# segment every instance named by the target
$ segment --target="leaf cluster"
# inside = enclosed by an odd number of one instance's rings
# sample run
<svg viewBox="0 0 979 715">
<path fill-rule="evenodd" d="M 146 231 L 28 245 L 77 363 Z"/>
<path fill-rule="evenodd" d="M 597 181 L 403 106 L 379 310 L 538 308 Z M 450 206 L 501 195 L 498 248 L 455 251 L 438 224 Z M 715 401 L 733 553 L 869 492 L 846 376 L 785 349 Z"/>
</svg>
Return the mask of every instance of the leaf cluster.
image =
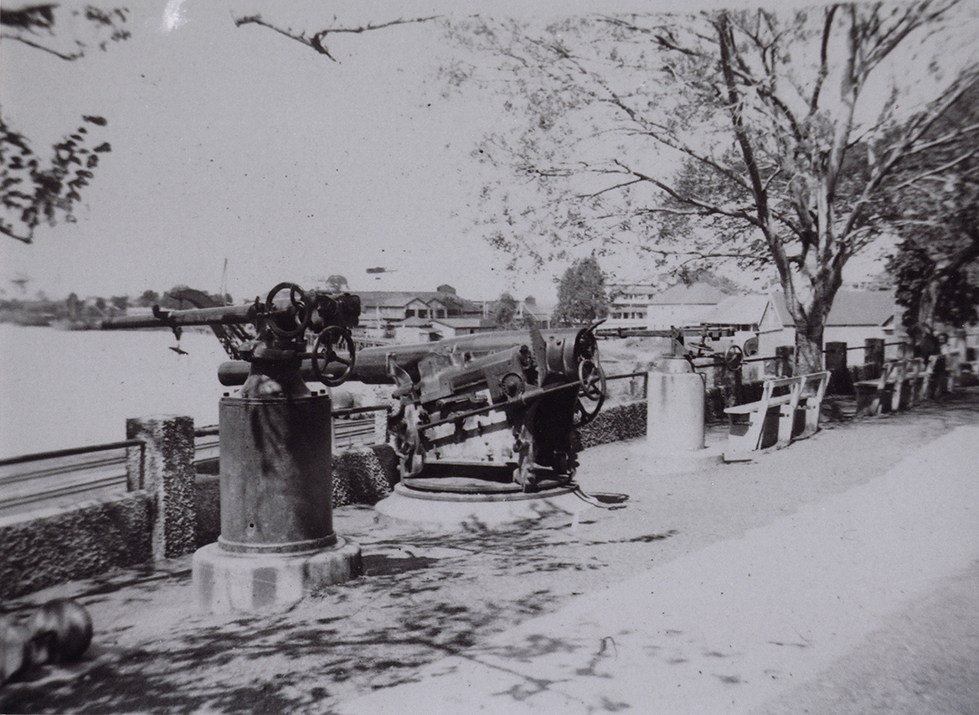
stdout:
<svg viewBox="0 0 979 715">
<path fill-rule="evenodd" d="M 72 211 L 75 203 L 81 200 L 81 189 L 89 184 L 100 161 L 100 156 L 111 151 L 110 142 L 103 141 L 90 148 L 95 143 L 88 129 L 107 126 L 107 120 L 100 116 L 85 115 L 78 127 L 69 135 L 53 146 L 50 158 L 45 161 L 35 154 L 25 136 L 13 130 L 0 118 L 0 128 L 0 232 L 26 243 L 32 243 L 34 229 L 43 221 L 53 226 L 60 216 L 69 222 L 73 221 Z"/>
<path fill-rule="evenodd" d="M 130 39 L 131 33 L 126 26 L 130 10 L 124 7 L 102 8 L 88 4 L 80 9 L 70 9 L 70 20 L 81 20 L 90 31 L 92 37 L 84 38 L 76 34 L 69 38 L 58 41 L 57 24 L 64 24 L 59 18 L 58 3 L 37 3 L 14 8 L 0 8 L 0 26 L 3 38 L 19 42 L 38 50 L 44 51 L 66 61 L 71 61 L 84 57 L 91 44 L 104 51 L 111 42 L 118 42 Z"/>
</svg>

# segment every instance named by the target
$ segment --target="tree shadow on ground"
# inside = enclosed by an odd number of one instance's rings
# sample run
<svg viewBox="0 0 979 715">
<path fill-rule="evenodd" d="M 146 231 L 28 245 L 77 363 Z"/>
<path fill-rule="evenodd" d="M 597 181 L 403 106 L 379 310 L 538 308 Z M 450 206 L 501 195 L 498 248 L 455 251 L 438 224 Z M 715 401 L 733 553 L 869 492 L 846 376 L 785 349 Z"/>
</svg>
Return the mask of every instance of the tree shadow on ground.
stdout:
<svg viewBox="0 0 979 715">
<path fill-rule="evenodd" d="M 327 712 L 339 701 L 365 692 L 417 679 L 422 665 L 470 650 L 483 639 L 557 607 L 575 591 L 574 575 L 603 567 L 584 553 L 565 515 L 493 528 L 475 523 L 453 534 L 374 529 L 364 555 L 365 577 L 325 588 L 288 613 L 248 615 L 222 621 L 184 622 L 158 641 L 144 641 L 137 647 L 106 654 L 87 664 L 84 674 L 68 680 L 11 683 L 0 694 L 3 712 L 119 712 L 188 713 L 204 710 L 217 713 Z M 189 570 L 163 575 L 135 570 L 127 575 L 89 583 L 80 596 L 101 599 L 122 588 L 152 589 L 190 579 Z M 534 576 L 564 571 L 571 579 L 557 591 L 534 580 Z M 622 540 L 651 545 L 671 533 Z"/>
</svg>

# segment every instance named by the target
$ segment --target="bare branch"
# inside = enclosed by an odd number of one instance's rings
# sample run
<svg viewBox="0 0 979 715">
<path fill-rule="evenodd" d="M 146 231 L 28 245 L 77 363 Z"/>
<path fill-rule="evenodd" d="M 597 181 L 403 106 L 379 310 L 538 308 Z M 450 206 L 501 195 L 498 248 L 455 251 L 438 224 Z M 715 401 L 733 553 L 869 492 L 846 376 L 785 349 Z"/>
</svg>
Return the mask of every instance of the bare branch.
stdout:
<svg viewBox="0 0 979 715">
<path fill-rule="evenodd" d="M 17 233 L 11 228 L 6 225 L 2 222 L 0 222 L 0 234 L 2 234 L 26 244 L 32 244 L 33 240 L 31 235 L 24 236 Z"/>
<path fill-rule="evenodd" d="M 721 215 L 744 220 L 756 226 L 761 227 L 760 220 L 750 212 L 751 208 L 729 209 L 700 200 L 692 196 L 680 193 L 675 188 L 656 178 L 642 172 L 629 168 L 615 159 L 615 163 L 633 175 L 655 186 L 665 192 L 676 201 L 701 209 L 701 215 Z"/>
<path fill-rule="evenodd" d="M 16 41 L 20 42 L 35 49 L 47 52 L 61 59 L 68 61 L 73 61 L 84 56 L 84 52 L 80 50 L 74 53 L 68 54 L 61 52 L 37 42 L 15 33 L 4 32 L 0 34 L 0 38 Z"/>
<path fill-rule="evenodd" d="M 410 19 L 398 19 L 382 23 L 370 23 L 366 25 L 350 27 L 332 27 L 320 30 L 308 37 L 304 31 L 297 31 L 287 27 L 281 27 L 264 20 L 261 14 L 241 16 L 234 18 L 235 27 L 239 27 L 246 24 L 255 24 L 265 27 L 306 46 L 336 62 L 339 62 L 330 52 L 324 43 L 328 35 L 341 33 L 356 34 L 407 24 L 427 22 L 442 17 L 437 15 Z"/>
</svg>

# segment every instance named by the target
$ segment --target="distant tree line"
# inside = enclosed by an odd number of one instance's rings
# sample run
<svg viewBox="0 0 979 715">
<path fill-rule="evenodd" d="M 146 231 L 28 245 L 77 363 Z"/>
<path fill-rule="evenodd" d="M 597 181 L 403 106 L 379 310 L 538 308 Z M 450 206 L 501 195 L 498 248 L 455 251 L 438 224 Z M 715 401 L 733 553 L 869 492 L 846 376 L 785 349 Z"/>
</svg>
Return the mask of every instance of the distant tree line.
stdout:
<svg viewBox="0 0 979 715">
<path fill-rule="evenodd" d="M 187 309 L 195 306 L 180 296 L 188 291 L 187 286 L 176 286 L 160 294 L 153 290 L 146 290 L 137 298 L 133 299 L 126 295 L 105 297 L 99 296 L 81 298 L 74 291 L 65 299 L 51 299 L 42 291 L 38 291 L 33 298 L 0 298 L 0 322 L 12 322 L 28 325 L 43 325 L 56 320 L 81 321 L 93 321 L 108 316 L 124 314 L 132 308 L 149 308 L 155 305 L 172 310 Z M 232 296 L 206 293 L 202 291 L 193 291 L 205 295 L 216 304 L 232 304 Z"/>
</svg>

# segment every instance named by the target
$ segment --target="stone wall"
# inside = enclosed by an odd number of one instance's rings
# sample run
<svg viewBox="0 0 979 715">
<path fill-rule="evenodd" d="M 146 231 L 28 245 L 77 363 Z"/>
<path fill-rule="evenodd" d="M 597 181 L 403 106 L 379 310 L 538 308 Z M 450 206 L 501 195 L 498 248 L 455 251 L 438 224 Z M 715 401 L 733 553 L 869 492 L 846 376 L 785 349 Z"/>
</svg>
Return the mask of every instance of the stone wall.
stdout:
<svg viewBox="0 0 979 715">
<path fill-rule="evenodd" d="M 27 515 L 0 518 L 0 598 L 12 598 L 69 580 L 93 577 L 116 567 L 126 567 L 150 561 L 153 557 L 151 538 L 152 496 L 141 490 L 110 501 L 88 502 L 67 508 L 49 509 Z"/>
<path fill-rule="evenodd" d="M 217 474 L 204 474 L 198 473 L 195 485 L 195 544 L 197 548 L 216 542 L 220 532 L 220 480 Z"/>
<path fill-rule="evenodd" d="M 581 428 L 578 432 L 580 443 L 579 450 L 598 445 L 640 437 L 646 435 L 647 425 L 647 404 L 645 400 L 623 404 L 603 409 L 592 421 Z"/>
<path fill-rule="evenodd" d="M 159 476 L 144 484 L 132 483 L 133 491 L 114 499 L 0 519 L 0 597 L 11 598 L 65 581 L 92 577 L 109 570 L 181 555 L 217 540 L 220 530 L 220 487 L 218 475 L 204 473 L 191 477 L 191 491 L 187 492 L 186 460 L 172 449 L 175 433 L 179 433 L 181 443 L 187 443 L 188 431 L 192 436 L 192 423 L 184 424 L 184 418 L 153 418 L 129 425 L 130 431 L 151 443 L 141 457 L 134 457 L 133 471 L 145 475 L 149 464 L 151 470 L 167 469 L 181 476 L 176 480 Z M 352 449 L 333 456 L 333 507 L 355 504 L 372 505 L 389 494 L 398 480 L 397 457 L 388 444 Z M 579 433 L 581 448 L 643 436 L 646 430 L 646 402 L 642 401 L 606 408 Z M 177 502 L 185 505 L 182 514 L 172 513 Z M 161 518 L 178 527 L 161 528 Z M 186 543 L 189 524 L 193 530 L 190 544 Z"/>
</svg>

